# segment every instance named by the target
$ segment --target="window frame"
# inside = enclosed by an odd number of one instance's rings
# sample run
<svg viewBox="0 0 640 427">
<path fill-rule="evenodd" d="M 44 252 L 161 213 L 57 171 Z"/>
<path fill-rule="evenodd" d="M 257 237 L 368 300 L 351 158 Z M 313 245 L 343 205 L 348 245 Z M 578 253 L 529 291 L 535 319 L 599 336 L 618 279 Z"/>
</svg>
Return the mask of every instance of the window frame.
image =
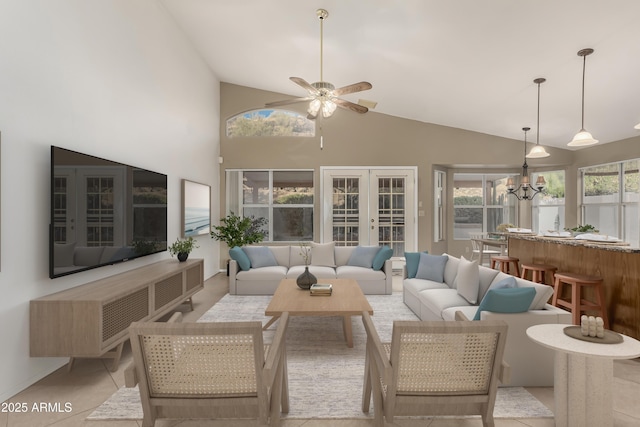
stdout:
<svg viewBox="0 0 640 427">
<path fill-rule="evenodd" d="M 227 196 L 226 211 L 228 215 L 232 212 L 243 217 L 246 209 L 267 209 L 267 237 L 262 241 L 266 243 L 293 243 L 303 241 L 313 241 L 313 237 L 315 232 L 315 219 L 316 210 L 315 205 L 317 194 L 316 178 L 314 169 L 264 169 L 228 169 L 225 171 Z M 274 175 L 280 172 L 300 172 L 309 173 L 311 178 L 311 194 L 313 195 L 311 203 L 294 203 L 290 204 L 276 203 L 274 199 Z M 311 209 L 310 233 L 307 233 L 298 239 L 290 240 L 274 240 L 274 210 L 283 209 L 294 209 L 292 208 Z M 266 203 L 245 203 L 244 198 L 243 177 L 246 172 L 252 173 L 259 172 L 268 173 L 268 197 Z M 240 179 L 230 179 L 230 174 L 238 174 Z M 230 188 L 236 184 L 238 188 Z"/>
</svg>

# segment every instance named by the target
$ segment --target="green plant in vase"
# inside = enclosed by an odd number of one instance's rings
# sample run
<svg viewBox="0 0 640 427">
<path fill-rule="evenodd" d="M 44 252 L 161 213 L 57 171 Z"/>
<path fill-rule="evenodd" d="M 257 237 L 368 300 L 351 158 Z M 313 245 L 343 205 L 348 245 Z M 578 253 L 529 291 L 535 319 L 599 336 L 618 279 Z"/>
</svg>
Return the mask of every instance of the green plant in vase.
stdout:
<svg viewBox="0 0 640 427">
<path fill-rule="evenodd" d="M 189 255 L 192 250 L 199 247 L 197 243 L 193 237 L 189 237 L 185 239 L 178 238 L 174 243 L 170 245 L 168 249 L 172 257 L 175 255 L 177 255 L 179 261 L 182 262 L 186 261 Z"/>
</svg>

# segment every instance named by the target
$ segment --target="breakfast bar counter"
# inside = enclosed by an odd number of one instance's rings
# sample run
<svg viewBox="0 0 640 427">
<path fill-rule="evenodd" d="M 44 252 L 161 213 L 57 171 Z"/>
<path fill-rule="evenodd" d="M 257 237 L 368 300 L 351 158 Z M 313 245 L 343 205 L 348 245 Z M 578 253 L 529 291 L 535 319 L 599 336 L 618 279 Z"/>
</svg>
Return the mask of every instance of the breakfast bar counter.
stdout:
<svg viewBox="0 0 640 427">
<path fill-rule="evenodd" d="M 640 340 L 640 248 L 608 243 L 590 242 L 568 238 L 558 238 L 512 233 L 508 233 L 508 255 L 519 258 L 521 263 L 549 264 L 556 266 L 559 272 L 565 272 L 602 277 L 605 294 L 607 315 L 610 323 L 610 329 Z M 588 292 L 586 297 L 593 298 Z"/>
</svg>

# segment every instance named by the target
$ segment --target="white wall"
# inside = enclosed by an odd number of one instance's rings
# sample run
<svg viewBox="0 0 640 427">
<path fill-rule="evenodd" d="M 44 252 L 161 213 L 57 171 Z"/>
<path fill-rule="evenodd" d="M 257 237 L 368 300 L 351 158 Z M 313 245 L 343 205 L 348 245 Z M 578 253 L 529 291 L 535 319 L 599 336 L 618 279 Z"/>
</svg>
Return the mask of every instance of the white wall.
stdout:
<svg viewBox="0 0 640 427">
<path fill-rule="evenodd" d="M 218 217 L 219 82 L 175 25 L 165 9 L 155 0 L 3 0 L 0 4 L 0 101 L 1 173 L 0 360 L 0 402 L 5 400 L 64 364 L 65 358 L 29 358 L 29 303 L 32 299 L 169 257 L 166 253 L 52 280 L 48 278 L 48 250 L 50 146 L 55 145 L 165 173 L 169 179 L 168 239 L 173 242 L 180 233 L 180 191 L 183 178 L 211 185 L 214 223 Z M 219 257 L 219 245 L 206 235 L 198 238 L 200 247 L 191 256 L 205 258 L 205 278 L 214 275 Z"/>
</svg>

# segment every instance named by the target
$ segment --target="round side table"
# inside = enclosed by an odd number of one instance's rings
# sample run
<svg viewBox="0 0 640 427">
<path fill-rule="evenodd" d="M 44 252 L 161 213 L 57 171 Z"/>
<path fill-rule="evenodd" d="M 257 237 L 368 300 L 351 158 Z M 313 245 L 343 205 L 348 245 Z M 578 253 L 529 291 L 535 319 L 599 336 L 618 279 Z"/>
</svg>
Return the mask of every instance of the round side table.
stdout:
<svg viewBox="0 0 640 427">
<path fill-rule="evenodd" d="M 554 391 L 556 427 L 613 427 L 613 417 L 612 393 L 613 385 L 613 359 L 628 359 L 640 357 L 640 341 L 624 335 L 622 343 L 614 344 L 593 343 L 567 336 L 563 330 L 568 324 L 542 324 L 529 327 L 526 332 L 529 338 L 541 345 L 555 350 Z"/>
</svg>

